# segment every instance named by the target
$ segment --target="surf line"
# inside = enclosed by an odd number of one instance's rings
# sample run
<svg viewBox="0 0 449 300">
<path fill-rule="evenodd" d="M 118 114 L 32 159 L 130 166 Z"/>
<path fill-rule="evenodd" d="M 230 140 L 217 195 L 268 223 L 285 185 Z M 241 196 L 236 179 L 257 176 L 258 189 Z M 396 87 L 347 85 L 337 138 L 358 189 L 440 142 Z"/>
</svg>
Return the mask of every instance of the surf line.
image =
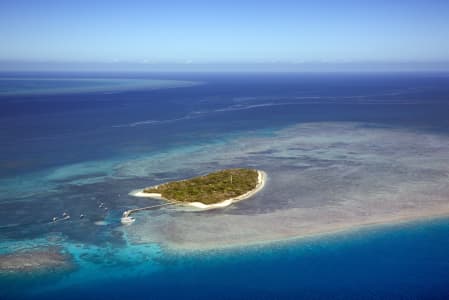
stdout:
<svg viewBox="0 0 449 300">
<path fill-rule="evenodd" d="M 139 211 L 150 210 L 155 209 L 161 207 L 172 205 L 176 205 L 179 203 L 163 203 L 165 204 L 160 204 L 141 208 L 131 209 L 124 212 L 121 219 L 121 223 L 127 225 L 125 224 L 130 224 L 134 222 L 135 220 L 134 218 L 130 217 L 130 215 Z"/>
</svg>

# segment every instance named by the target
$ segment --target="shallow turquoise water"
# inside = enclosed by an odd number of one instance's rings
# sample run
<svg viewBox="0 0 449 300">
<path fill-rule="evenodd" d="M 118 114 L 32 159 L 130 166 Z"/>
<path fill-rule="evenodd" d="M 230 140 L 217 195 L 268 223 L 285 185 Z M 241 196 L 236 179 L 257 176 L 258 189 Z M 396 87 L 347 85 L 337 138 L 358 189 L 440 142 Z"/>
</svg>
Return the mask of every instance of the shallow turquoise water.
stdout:
<svg viewBox="0 0 449 300">
<path fill-rule="evenodd" d="M 171 298 L 206 299 L 212 297 L 219 299 L 240 298 L 292 298 L 302 297 L 318 299 L 401 298 L 444 298 L 448 296 L 447 285 L 449 259 L 447 255 L 449 248 L 445 240 L 449 231 L 449 223 L 447 219 L 424 221 L 407 224 L 366 229 L 351 232 L 262 246 L 195 254 L 182 254 L 164 253 L 155 248 L 125 249 L 121 262 L 116 255 L 113 262 L 108 262 L 108 251 L 104 249 L 93 249 L 91 255 L 100 255 L 97 261 L 82 265 L 80 270 L 67 277 L 52 276 L 29 279 L 25 281 L 3 282 L 3 289 L 7 283 L 10 297 L 57 298 L 62 297 L 70 299 L 103 299 L 125 297 L 147 298 Z M 25 286 L 28 292 L 15 294 L 13 290 Z M 147 254 L 139 257 L 135 252 Z M 157 258 L 152 260 L 147 257 Z"/>
</svg>

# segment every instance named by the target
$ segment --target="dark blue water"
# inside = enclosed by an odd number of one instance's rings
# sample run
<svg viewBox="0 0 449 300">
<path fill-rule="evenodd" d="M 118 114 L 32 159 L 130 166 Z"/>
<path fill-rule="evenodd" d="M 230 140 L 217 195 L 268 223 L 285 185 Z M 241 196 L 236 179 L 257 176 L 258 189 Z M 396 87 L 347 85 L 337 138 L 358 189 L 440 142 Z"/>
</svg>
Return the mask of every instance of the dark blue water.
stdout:
<svg viewBox="0 0 449 300">
<path fill-rule="evenodd" d="M 145 92 L 141 91 L 111 94 L 107 93 L 16 97 L 1 97 L 0 124 L 2 143 L 0 155 L 0 176 L 9 175 L 40 168 L 131 153 L 146 152 L 189 142 L 193 139 L 206 140 L 230 133 L 247 130 L 280 127 L 300 122 L 343 121 L 377 122 L 413 126 L 430 126 L 447 127 L 449 111 L 447 100 L 449 91 L 447 75 L 443 74 L 324 74 L 288 75 L 283 74 L 267 75 L 186 75 L 182 74 L 170 78 L 207 81 L 206 85 L 194 87 Z M 254 97 L 242 103 L 246 105 L 278 103 L 297 103 L 277 106 L 262 106 L 256 109 L 246 109 L 229 112 L 213 112 L 240 103 L 239 97 Z M 152 126 L 114 127 L 147 120 L 166 121 Z M 83 147 L 79 147 L 81 140 Z"/>
<path fill-rule="evenodd" d="M 158 153 L 189 145 L 214 142 L 241 135 L 268 134 L 272 130 L 303 122 L 360 122 L 447 133 L 449 126 L 449 74 L 416 74 L 400 73 L 396 74 L 122 74 L 110 77 L 170 79 L 200 81 L 206 83 L 198 86 L 146 91 L 101 92 L 0 97 L 0 177 L 6 180 L 37 176 L 39 172 L 71 164 L 108 159 L 124 161 L 150 153 Z M 321 299 L 449 299 L 449 222 L 444 219 L 398 226 L 371 229 L 353 233 L 273 245 L 191 255 L 168 253 L 158 260 L 159 269 L 151 273 L 123 273 L 120 278 L 89 280 L 59 289 L 41 292 L 39 286 L 64 283 L 62 274 L 0 280 L 0 298 L 73 299 L 164 299 L 296 299 L 300 298 Z M 19 203 L 13 197 L 0 200 L 2 225 L 13 222 L 10 216 L 15 214 L 26 223 L 43 218 L 31 202 Z M 61 232 L 70 237 L 70 243 L 102 244 L 106 242 L 122 247 L 121 237 L 113 236 L 104 229 L 92 229 L 82 231 L 65 228 Z M 39 238 L 48 231 L 48 227 L 19 227 L 0 231 L 5 241 Z M 49 199 L 57 203 L 64 203 L 64 207 L 77 206 L 68 199 Z M 68 74 L 32 74 L 33 77 L 76 76 Z M 28 74 L 3 74 L 4 77 L 32 75 Z M 12 191 L 17 187 L 2 186 L 3 190 Z M 90 74 L 75 74 L 79 77 L 97 76 Z"/>
</svg>

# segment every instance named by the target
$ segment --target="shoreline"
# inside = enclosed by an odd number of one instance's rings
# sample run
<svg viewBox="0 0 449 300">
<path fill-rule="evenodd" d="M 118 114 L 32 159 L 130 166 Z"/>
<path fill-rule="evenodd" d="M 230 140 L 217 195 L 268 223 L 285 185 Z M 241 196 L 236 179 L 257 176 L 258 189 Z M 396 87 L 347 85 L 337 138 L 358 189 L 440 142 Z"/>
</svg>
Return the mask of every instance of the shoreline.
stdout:
<svg viewBox="0 0 449 300">
<path fill-rule="evenodd" d="M 157 199 L 158 200 L 163 200 L 170 203 L 196 208 L 202 210 L 206 210 L 220 208 L 224 208 L 229 206 L 234 203 L 244 200 L 251 197 L 264 188 L 266 182 L 267 176 L 266 172 L 257 169 L 258 175 L 258 181 L 255 188 L 239 196 L 232 198 L 230 198 L 220 202 L 212 204 L 206 204 L 199 202 L 183 202 L 175 201 L 164 198 L 161 194 L 157 193 L 145 193 L 143 189 L 139 189 L 131 191 L 129 195 L 136 197 Z M 158 185 L 154 186 L 155 189 Z"/>
</svg>

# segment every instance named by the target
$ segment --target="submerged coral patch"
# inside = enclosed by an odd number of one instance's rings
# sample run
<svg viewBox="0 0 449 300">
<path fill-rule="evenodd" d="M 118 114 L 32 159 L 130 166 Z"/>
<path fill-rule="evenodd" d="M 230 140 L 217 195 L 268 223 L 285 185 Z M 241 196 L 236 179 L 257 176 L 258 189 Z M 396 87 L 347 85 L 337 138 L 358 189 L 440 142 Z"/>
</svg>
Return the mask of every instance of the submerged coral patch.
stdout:
<svg viewBox="0 0 449 300">
<path fill-rule="evenodd" d="M 19 250 L 11 253 L 0 254 L 0 274 L 22 274 L 39 272 L 37 273 L 68 271 L 73 270 L 75 267 L 70 254 L 59 247 L 53 246 L 43 246 L 32 248 Z"/>
</svg>

